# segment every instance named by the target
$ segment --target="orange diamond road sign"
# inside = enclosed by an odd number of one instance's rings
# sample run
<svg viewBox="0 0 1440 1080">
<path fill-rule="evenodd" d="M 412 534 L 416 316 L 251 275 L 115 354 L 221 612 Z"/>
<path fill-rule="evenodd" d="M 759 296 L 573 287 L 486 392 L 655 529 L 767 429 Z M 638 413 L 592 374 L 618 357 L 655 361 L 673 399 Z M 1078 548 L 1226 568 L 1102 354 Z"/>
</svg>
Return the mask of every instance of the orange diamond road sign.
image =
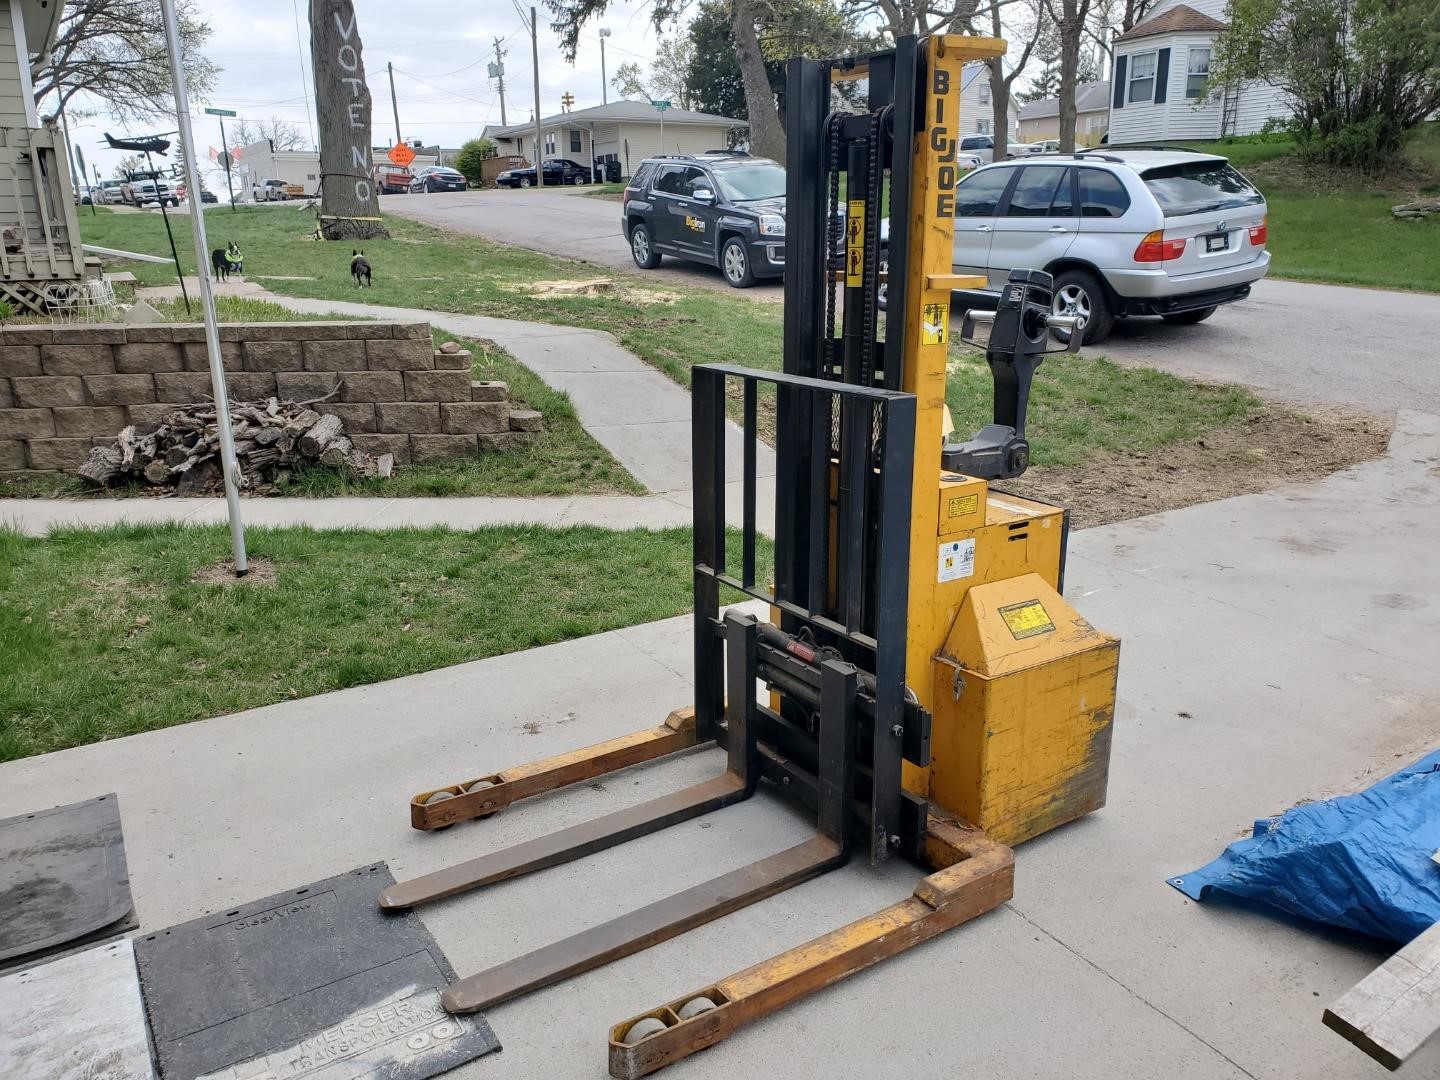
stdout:
<svg viewBox="0 0 1440 1080">
<path fill-rule="evenodd" d="M 409 166 L 414 160 L 416 155 L 410 147 L 403 143 L 398 143 L 389 150 L 387 157 L 395 164 L 403 168 Z"/>
</svg>

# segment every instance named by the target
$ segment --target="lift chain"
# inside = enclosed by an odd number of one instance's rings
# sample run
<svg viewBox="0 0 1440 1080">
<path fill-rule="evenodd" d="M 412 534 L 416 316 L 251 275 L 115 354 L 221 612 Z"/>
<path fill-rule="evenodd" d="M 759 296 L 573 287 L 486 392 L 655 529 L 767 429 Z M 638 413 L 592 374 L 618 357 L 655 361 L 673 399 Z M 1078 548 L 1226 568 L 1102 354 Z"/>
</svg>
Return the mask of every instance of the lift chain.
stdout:
<svg viewBox="0 0 1440 1080">
<path fill-rule="evenodd" d="M 845 234 L 845 220 L 839 213 L 839 184 L 841 141 L 841 128 L 845 114 L 841 112 L 832 112 L 827 118 L 828 164 L 827 168 L 828 192 L 826 233 L 827 239 L 823 275 L 826 304 L 822 379 L 832 379 L 837 364 L 836 349 L 836 286 L 833 280 L 833 265 L 844 265 L 835 261 Z"/>
</svg>

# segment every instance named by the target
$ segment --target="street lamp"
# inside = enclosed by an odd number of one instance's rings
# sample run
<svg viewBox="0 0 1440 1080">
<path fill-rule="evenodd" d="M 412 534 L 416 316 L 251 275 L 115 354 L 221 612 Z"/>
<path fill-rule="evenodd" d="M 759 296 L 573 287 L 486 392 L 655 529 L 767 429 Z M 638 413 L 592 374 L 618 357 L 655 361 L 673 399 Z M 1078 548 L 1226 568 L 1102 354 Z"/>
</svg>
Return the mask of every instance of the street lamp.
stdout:
<svg viewBox="0 0 1440 1080">
<path fill-rule="evenodd" d="M 602 104 L 608 104 L 608 97 L 606 73 L 605 58 L 605 39 L 611 36 L 611 31 L 605 27 L 598 30 L 600 42 L 600 50 L 602 74 Z"/>
</svg>

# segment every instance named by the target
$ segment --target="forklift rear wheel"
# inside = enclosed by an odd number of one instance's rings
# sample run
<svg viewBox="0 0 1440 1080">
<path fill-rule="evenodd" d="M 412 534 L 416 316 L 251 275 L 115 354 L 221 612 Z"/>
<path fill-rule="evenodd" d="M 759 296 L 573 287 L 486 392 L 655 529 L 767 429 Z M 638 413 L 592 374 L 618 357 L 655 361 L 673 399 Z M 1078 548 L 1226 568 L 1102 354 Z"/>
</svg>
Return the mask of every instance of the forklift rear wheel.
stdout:
<svg viewBox="0 0 1440 1080">
<path fill-rule="evenodd" d="M 1192 325 L 1197 324 L 1207 319 L 1218 309 L 1214 306 L 1178 313 L 1162 313 L 1162 319 L 1169 323 L 1179 325 Z"/>
<path fill-rule="evenodd" d="M 744 243 L 739 238 L 731 237 L 723 246 L 721 256 L 721 267 L 728 284 L 737 288 L 746 288 L 752 286 L 755 281 L 750 258 Z"/>
<path fill-rule="evenodd" d="M 638 267 L 644 269 L 652 269 L 660 265 L 660 256 L 654 251 L 653 240 L 653 235 L 649 226 L 641 222 L 632 229 L 630 236 L 633 260 Z"/>
<path fill-rule="evenodd" d="M 717 1007 L 716 1003 L 708 997 L 698 996 L 688 1001 L 677 1010 L 678 1017 L 682 1020 L 687 1020 Z"/>
<path fill-rule="evenodd" d="M 665 1023 L 656 1017 L 647 1017 L 638 1021 L 627 1030 L 621 1041 L 625 1046 L 632 1046 L 649 1037 L 667 1029 Z"/>
<path fill-rule="evenodd" d="M 1082 270 L 1066 270 L 1054 277 L 1052 311 L 1058 315 L 1075 315 L 1081 317 L 1082 344 L 1094 344 L 1104 340 L 1113 328 L 1114 317 L 1102 287 L 1092 275 Z"/>
</svg>

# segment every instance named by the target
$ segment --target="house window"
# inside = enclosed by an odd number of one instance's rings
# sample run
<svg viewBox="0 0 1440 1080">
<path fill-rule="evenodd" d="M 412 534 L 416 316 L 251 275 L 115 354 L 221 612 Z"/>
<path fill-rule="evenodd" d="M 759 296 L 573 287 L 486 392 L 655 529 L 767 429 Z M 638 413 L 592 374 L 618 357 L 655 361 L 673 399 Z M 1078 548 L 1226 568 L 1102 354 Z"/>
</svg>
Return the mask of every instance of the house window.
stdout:
<svg viewBox="0 0 1440 1080">
<path fill-rule="evenodd" d="M 979 84 L 978 88 L 979 102 L 982 104 L 989 104 L 991 100 L 990 87 L 988 80 L 982 80 Z"/>
<path fill-rule="evenodd" d="M 977 119 L 976 124 L 976 133 L 984 135 L 988 135 L 990 131 L 990 121 L 985 119 Z"/>
<path fill-rule="evenodd" d="M 570 153 L 578 153 L 582 150 L 581 141 L 581 131 L 578 129 L 569 129 Z"/>
<path fill-rule="evenodd" d="M 556 152 L 556 136 L 553 132 L 545 135 L 544 140 L 544 153 L 548 156 L 554 156 Z"/>
<path fill-rule="evenodd" d="M 1188 61 L 1186 91 L 1186 99 L 1198 99 L 1204 96 L 1210 68 L 1212 50 L 1208 48 L 1190 48 L 1188 52 Z"/>
<path fill-rule="evenodd" d="M 1128 103 L 1149 102 L 1153 100 L 1155 84 L 1156 52 L 1150 52 L 1131 56 L 1128 97 Z"/>
</svg>

